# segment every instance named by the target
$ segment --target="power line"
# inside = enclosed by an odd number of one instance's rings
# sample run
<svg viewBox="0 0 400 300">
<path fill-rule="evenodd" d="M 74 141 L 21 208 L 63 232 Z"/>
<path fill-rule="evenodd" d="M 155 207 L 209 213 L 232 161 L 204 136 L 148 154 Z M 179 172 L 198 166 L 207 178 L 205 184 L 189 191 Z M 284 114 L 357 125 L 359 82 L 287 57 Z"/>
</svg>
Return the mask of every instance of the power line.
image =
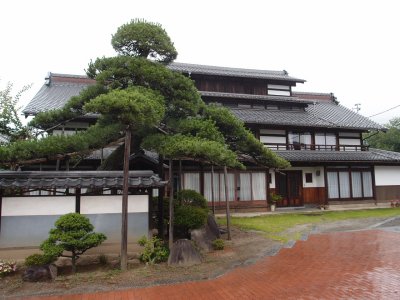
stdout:
<svg viewBox="0 0 400 300">
<path fill-rule="evenodd" d="M 400 107 L 400 105 L 397 105 L 393 107 L 379 113 L 369 116 L 369 118 L 379 115 L 392 110 L 398 107 Z"/>
</svg>

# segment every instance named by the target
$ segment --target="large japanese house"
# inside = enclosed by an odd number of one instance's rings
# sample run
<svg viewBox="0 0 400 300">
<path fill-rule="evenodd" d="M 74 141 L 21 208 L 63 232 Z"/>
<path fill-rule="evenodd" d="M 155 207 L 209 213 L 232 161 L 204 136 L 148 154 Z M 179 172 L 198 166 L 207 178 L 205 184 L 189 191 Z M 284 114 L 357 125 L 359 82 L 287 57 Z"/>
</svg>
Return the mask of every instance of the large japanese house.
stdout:
<svg viewBox="0 0 400 300">
<path fill-rule="evenodd" d="M 291 163 L 291 167 L 284 170 L 265 169 L 247 162 L 247 171 L 230 170 L 228 174 L 228 198 L 233 208 L 268 208 L 267 199 L 272 192 L 282 195 L 283 199 L 278 206 L 294 206 L 354 203 L 379 203 L 400 199 L 400 153 L 392 152 L 369 148 L 362 135 L 365 132 L 385 130 L 382 126 L 339 104 L 333 94 L 296 92 L 294 90 L 297 84 L 303 84 L 305 80 L 290 76 L 286 71 L 272 71 L 230 68 L 178 63 L 173 63 L 168 67 L 189 77 L 194 81 L 205 103 L 215 103 L 228 107 L 254 134 L 264 145 Z M 78 94 L 82 89 L 94 81 L 82 76 L 50 73 L 44 85 L 24 110 L 24 115 L 34 115 L 41 111 L 60 108 L 73 96 Z M 183 188 L 198 190 L 211 202 L 213 197 L 217 206 L 224 205 L 225 197 L 223 171 L 215 168 L 212 176 L 211 166 L 187 161 L 183 161 L 181 178 L 176 178 L 176 185 L 180 181 Z M 158 170 L 158 155 L 145 150 L 132 156 L 133 165 L 140 169 Z M 87 117 L 67 123 L 55 130 L 53 134 L 69 134 L 88 127 L 95 121 Z M 92 154 L 85 162 L 75 167 L 79 169 L 94 169 L 111 149 L 106 149 Z"/>
</svg>

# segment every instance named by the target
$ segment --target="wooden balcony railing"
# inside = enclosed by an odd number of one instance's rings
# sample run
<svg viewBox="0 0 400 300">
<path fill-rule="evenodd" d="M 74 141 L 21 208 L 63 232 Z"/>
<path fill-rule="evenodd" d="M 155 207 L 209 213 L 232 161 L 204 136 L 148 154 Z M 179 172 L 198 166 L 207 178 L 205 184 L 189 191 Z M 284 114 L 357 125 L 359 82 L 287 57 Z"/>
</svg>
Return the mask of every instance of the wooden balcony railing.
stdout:
<svg viewBox="0 0 400 300">
<path fill-rule="evenodd" d="M 324 145 L 306 144 L 302 144 L 298 143 L 294 144 L 276 143 L 264 143 L 265 146 L 272 150 L 305 150 L 328 151 L 368 151 L 369 147 L 370 146 L 364 145 Z"/>
</svg>

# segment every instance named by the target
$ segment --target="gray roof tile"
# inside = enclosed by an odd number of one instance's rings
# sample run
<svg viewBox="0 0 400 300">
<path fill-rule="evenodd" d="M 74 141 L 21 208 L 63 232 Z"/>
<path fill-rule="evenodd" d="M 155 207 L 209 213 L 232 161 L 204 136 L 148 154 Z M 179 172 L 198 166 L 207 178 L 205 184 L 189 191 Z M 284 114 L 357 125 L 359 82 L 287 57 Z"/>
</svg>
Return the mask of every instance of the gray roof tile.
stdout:
<svg viewBox="0 0 400 300">
<path fill-rule="evenodd" d="M 241 108 L 231 108 L 231 112 L 246 123 L 272 125 L 292 126 L 313 127 L 339 128 L 350 129 L 373 130 L 383 130 L 384 127 L 376 123 L 361 115 L 356 113 L 345 107 L 332 102 L 322 102 L 316 102 L 316 105 L 310 105 L 303 111 L 268 110 L 261 109 Z"/>
<path fill-rule="evenodd" d="M 28 104 L 22 112 L 27 115 L 33 115 L 38 113 L 44 111 L 52 110 L 62 108 L 68 101 L 71 97 L 79 94 L 88 84 L 61 83 L 52 83 L 49 85 L 45 84 Z"/>
<path fill-rule="evenodd" d="M 67 172 L 51 171 L 35 171 L 31 172 L 29 171 L 15 172 L 5 171 L 0 173 L 0 188 L 11 188 L 15 187 L 36 188 L 96 188 L 101 187 L 106 188 L 108 187 L 121 188 L 123 184 L 123 171 L 71 171 Z M 159 187 L 164 186 L 167 182 L 159 180 L 161 179 L 151 171 L 130 171 L 128 183 L 130 187 L 137 188 Z"/>
<path fill-rule="evenodd" d="M 362 162 L 369 163 L 367 162 L 380 163 L 400 163 L 400 153 L 387 151 L 376 149 L 371 149 L 368 151 L 323 151 L 301 150 L 291 150 L 273 151 L 280 156 L 291 162 L 350 162 Z"/>
<path fill-rule="evenodd" d="M 233 68 L 216 66 L 200 65 L 196 64 L 180 63 L 175 62 L 167 66 L 172 70 L 184 73 L 224 76 L 234 77 L 266 79 L 279 80 L 291 81 L 303 83 L 305 82 L 305 80 L 289 76 L 286 71 L 282 71 L 260 70 L 253 69 Z"/>
<path fill-rule="evenodd" d="M 309 104 L 313 103 L 313 101 L 304 99 L 300 99 L 296 97 L 289 96 L 285 96 L 263 95 L 248 94 L 230 93 L 219 92 L 203 91 L 199 91 L 202 97 L 224 98 L 237 99 L 260 100 L 279 102 L 289 102 Z"/>
</svg>

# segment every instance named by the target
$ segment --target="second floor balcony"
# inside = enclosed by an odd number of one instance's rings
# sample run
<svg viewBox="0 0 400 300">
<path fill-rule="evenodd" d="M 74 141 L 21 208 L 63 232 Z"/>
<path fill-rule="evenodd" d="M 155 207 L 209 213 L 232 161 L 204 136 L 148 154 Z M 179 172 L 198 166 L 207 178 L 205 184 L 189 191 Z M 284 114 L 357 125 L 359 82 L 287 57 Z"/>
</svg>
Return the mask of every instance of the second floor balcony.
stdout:
<svg viewBox="0 0 400 300">
<path fill-rule="evenodd" d="M 265 146 L 272 150 L 305 150 L 328 151 L 369 151 L 369 146 L 367 145 L 341 144 L 339 145 L 321 145 L 313 144 L 293 143 L 289 144 L 283 143 L 264 143 Z"/>
</svg>

